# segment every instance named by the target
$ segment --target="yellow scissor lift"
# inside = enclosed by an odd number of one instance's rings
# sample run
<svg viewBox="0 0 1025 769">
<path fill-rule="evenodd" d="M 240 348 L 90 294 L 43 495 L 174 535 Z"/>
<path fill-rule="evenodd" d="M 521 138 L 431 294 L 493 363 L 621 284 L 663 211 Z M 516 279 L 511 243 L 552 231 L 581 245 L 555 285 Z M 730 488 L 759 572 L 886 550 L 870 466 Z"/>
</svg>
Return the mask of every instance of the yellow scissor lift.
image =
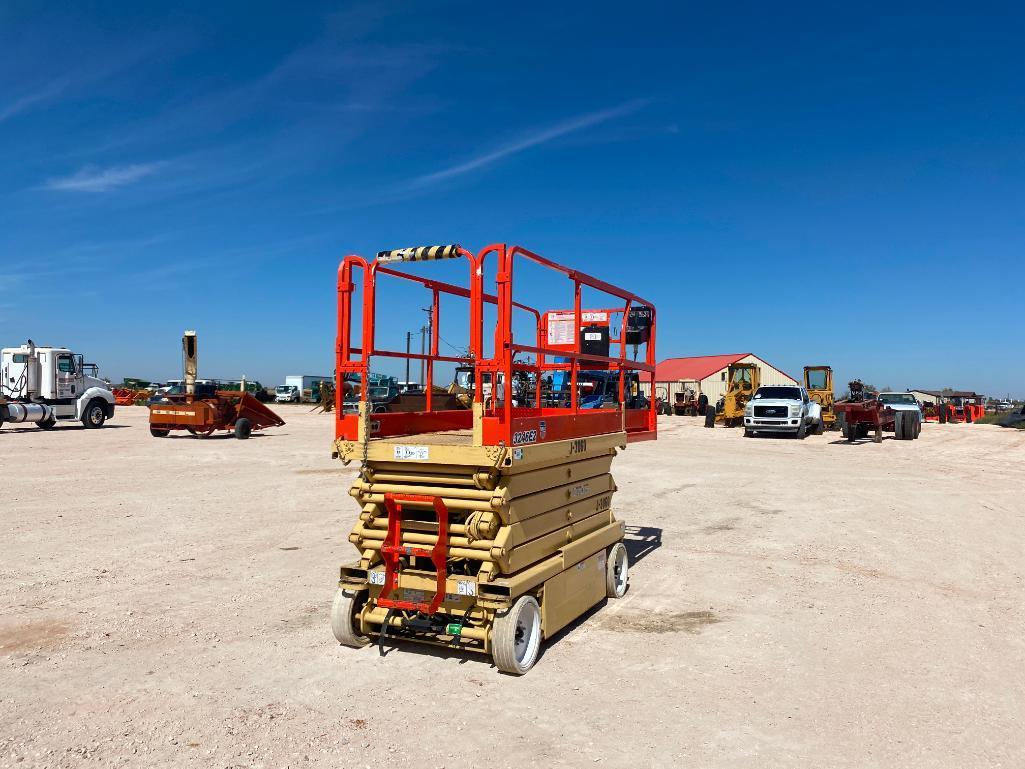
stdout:
<svg viewBox="0 0 1025 769">
<path fill-rule="evenodd" d="M 523 249 L 499 245 L 474 255 L 457 247 L 442 247 L 441 258 L 465 257 L 470 261 L 471 357 L 464 359 L 439 357 L 435 341 L 428 357 L 427 392 L 431 393 L 431 367 L 440 361 L 475 367 L 475 397 L 470 409 L 411 413 L 372 413 L 364 401 L 356 414 L 337 414 L 335 452 L 344 462 L 360 462 L 361 470 L 350 491 L 362 510 L 349 538 L 361 555 L 358 561 L 343 567 L 330 621 L 338 642 L 355 648 L 396 637 L 491 654 L 499 670 L 522 675 L 536 662 L 542 639 L 550 637 L 606 597 L 620 598 L 627 590 L 628 562 L 623 523 L 611 511 L 616 486 L 609 469 L 617 450 L 630 440 L 655 438 L 655 404 L 631 397 L 625 388 L 630 370 L 654 370 L 653 307 L 633 295 L 561 267 Z M 576 285 L 594 285 L 624 301 L 622 332 L 610 343 L 619 347 L 619 356 L 580 353 L 580 341 L 561 329 L 560 345 L 543 346 L 541 314 L 511 300 L 512 269 L 516 256 L 562 272 Z M 431 290 L 456 293 L 459 289 L 392 269 L 388 264 L 429 251 L 425 248 L 382 253 L 372 262 L 348 256 L 339 270 L 339 376 L 368 370 L 370 354 L 397 357 L 375 346 L 372 313 L 375 282 L 383 273 L 419 282 Z M 581 365 L 622 371 L 619 398 L 582 409 L 574 385 Z M 495 358 L 479 358 L 481 304 L 498 304 Z M 508 319 L 514 308 L 532 311 L 539 331 L 529 346 L 514 343 Z M 350 345 L 354 267 L 363 269 L 362 339 L 358 349 Z M 480 283 L 481 265 L 493 253 L 500 264 L 496 295 L 485 294 Z M 571 393 L 546 391 L 546 372 L 564 371 Z M 482 380 L 519 383 L 518 393 L 493 387 L 484 406 Z M 630 343 L 646 347 L 644 360 L 625 357 Z M 534 351 L 535 361 L 521 364 L 513 357 L 524 350 Z M 575 328 L 587 326 L 578 307 Z"/>
</svg>

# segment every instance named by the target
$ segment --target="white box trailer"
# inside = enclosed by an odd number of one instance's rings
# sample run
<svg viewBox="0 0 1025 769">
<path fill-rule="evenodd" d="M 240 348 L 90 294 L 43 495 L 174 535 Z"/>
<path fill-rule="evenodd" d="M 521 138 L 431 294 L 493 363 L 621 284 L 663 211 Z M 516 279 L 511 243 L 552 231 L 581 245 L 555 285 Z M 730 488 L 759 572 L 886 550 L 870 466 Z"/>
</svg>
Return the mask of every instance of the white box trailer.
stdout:
<svg viewBox="0 0 1025 769">
<path fill-rule="evenodd" d="M 323 381 L 333 382 L 333 376 L 328 375 L 324 376 L 308 375 L 290 375 L 285 377 L 285 387 L 296 387 L 299 393 L 301 400 L 308 402 L 313 400 L 313 394 L 314 386 Z"/>
</svg>

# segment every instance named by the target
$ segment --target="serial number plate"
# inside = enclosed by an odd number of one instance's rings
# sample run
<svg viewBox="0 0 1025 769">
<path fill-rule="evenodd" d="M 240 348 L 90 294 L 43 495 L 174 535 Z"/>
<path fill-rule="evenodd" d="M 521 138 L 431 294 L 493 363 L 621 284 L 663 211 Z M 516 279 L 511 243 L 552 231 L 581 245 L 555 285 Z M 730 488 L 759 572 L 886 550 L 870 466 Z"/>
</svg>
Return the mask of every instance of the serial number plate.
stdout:
<svg viewBox="0 0 1025 769">
<path fill-rule="evenodd" d="M 383 586 L 385 582 L 385 573 L 382 571 L 370 571 L 368 574 L 368 578 L 369 584 L 374 585 Z"/>
<path fill-rule="evenodd" d="M 464 580 L 457 581 L 457 591 L 458 595 L 467 596 L 476 596 L 476 583 L 472 581 Z"/>
<path fill-rule="evenodd" d="M 429 458 L 429 448 L 426 446 L 400 445 L 395 445 L 393 454 L 395 459 L 402 460 L 412 460 L 427 461 Z"/>
</svg>

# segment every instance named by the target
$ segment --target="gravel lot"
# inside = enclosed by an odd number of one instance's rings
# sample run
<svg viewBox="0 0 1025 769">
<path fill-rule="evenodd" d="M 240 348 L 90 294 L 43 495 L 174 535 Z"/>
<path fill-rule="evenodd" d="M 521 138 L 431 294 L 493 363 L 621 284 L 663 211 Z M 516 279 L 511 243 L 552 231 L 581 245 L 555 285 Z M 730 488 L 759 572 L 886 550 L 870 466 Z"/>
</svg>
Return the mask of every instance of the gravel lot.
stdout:
<svg viewBox="0 0 1025 769">
<path fill-rule="evenodd" d="M 635 565 L 627 598 L 600 607 L 548 643 L 539 664 L 523 679 L 500 675 L 485 658 L 455 656 L 407 644 L 381 657 L 375 647 L 354 651 L 335 644 L 327 622 L 338 566 L 355 555 L 346 538 L 358 509 L 346 492 L 355 471 L 329 458 L 332 417 L 282 407 L 287 425 L 250 440 L 149 437 L 145 409 L 128 407 L 102 431 L 0 429 L 4 492 L 0 513 L 0 766 L 407 767 L 525 766 L 698 767 L 1022 767 L 1025 714 L 1025 433 L 984 425 L 925 425 L 920 441 L 844 444 L 837 435 L 744 439 L 739 430 L 704 430 L 697 419 L 662 417 L 660 441 L 630 446 L 615 462 L 617 513 L 630 524 Z"/>
</svg>

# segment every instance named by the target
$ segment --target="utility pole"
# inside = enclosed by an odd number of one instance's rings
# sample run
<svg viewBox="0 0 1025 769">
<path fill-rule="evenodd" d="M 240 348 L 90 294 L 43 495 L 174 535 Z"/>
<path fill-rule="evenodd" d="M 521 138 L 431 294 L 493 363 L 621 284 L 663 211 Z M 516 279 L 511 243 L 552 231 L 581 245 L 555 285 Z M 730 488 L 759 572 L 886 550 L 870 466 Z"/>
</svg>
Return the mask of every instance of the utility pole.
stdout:
<svg viewBox="0 0 1025 769">
<path fill-rule="evenodd" d="M 425 361 L 423 357 L 420 358 L 420 368 L 419 383 L 421 388 L 425 387 L 424 381 L 425 375 Z M 421 356 L 424 356 L 426 347 L 425 343 L 426 337 L 427 327 L 422 326 L 420 330 L 421 338 Z"/>
<path fill-rule="evenodd" d="M 411 342 L 412 332 L 407 331 L 406 336 L 406 351 L 407 355 L 406 360 L 405 381 L 406 383 L 405 387 L 409 388 L 410 366 L 410 361 L 409 356 L 411 349 Z"/>
<path fill-rule="evenodd" d="M 422 339 L 421 340 L 421 354 L 424 355 L 426 350 L 432 350 L 433 344 L 433 308 L 421 308 L 421 310 L 427 313 L 428 321 L 428 325 L 421 328 Z M 421 357 L 421 363 L 420 384 L 422 388 L 426 388 L 425 375 L 424 367 L 426 362 Z"/>
</svg>

